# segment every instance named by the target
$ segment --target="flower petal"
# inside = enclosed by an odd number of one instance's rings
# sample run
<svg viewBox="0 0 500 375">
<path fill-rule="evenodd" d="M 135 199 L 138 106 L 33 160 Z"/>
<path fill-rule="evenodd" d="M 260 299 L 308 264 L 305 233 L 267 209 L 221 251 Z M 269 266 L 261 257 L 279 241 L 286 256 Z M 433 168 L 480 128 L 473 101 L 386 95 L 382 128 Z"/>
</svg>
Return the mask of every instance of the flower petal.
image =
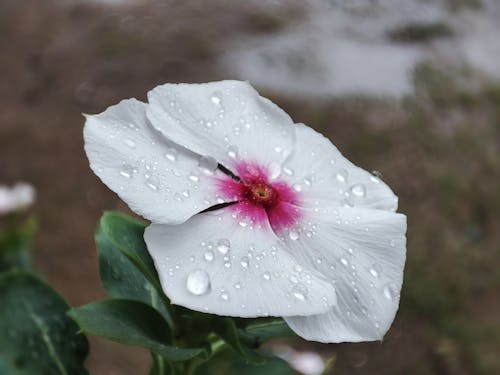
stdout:
<svg viewBox="0 0 500 375">
<path fill-rule="evenodd" d="M 285 320 L 295 332 L 306 339 L 323 342 L 355 342 L 381 339 L 392 323 L 399 304 L 399 293 L 401 289 L 406 250 L 406 216 L 386 211 L 358 208 L 332 207 L 306 211 L 308 224 L 292 237 L 296 240 L 285 239 L 292 252 L 303 264 L 305 269 L 313 267 L 325 275 L 334 284 L 337 295 L 337 304 L 328 313 L 306 317 L 290 317 Z"/>
<path fill-rule="evenodd" d="M 281 164 L 291 152 L 294 141 L 294 129 L 293 122 L 287 114 L 269 100 L 260 96 L 248 83 L 237 81 L 222 81 L 200 84 L 166 84 L 155 88 L 147 94 L 149 102 L 148 117 L 156 128 L 173 141 L 201 155 L 210 155 L 227 168 L 232 169 L 238 160 L 244 160 L 248 162 L 256 162 L 263 166 L 275 163 Z"/>
<path fill-rule="evenodd" d="M 334 202 L 339 205 L 372 208 L 393 211 L 397 209 L 397 198 L 388 186 L 379 178 L 356 166 L 346 159 L 330 141 L 321 134 L 303 124 L 296 124 L 296 135 L 297 141 L 292 155 L 284 164 L 282 174 L 297 191 L 301 191 L 302 206 L 321 206 L 325 203 L 330 205 Z"/>
<path fill-rule="evenodd" d="M 300 272 L 294 259 L 287 251 L 268 225 L 255 226 L 238 218 L 233 208 L 226 208 L 196 215 L 184 224 L 173 226 L 153 224 L 146 229 L 144 238 L 154 261 L 164 290 L 173 303 L 195 310 L 229 316 L 248 317 L 271 316 L 308 315 L 326 312 L 334 302 L 334 288 L 317 271 Z"/>
<path fill-rule="evenodd" d="M 109 108 L 104 112 L 97 115 L 87 116 L 84 132 L 85 148 L 92 169 L 99 178 L 137 213 L 154 222 L 174 224 L 183 222 L 196 213 L 223 201 L 218 197 L 215 179 L 224 175 L 216 169 L 216 164 L 209 168 L 203 163 L 199 165 L 200 157 L 167 140 L 150 126 L 145 114 L 147 105 L 134 99 L 129 99 Z"/>
</svg>

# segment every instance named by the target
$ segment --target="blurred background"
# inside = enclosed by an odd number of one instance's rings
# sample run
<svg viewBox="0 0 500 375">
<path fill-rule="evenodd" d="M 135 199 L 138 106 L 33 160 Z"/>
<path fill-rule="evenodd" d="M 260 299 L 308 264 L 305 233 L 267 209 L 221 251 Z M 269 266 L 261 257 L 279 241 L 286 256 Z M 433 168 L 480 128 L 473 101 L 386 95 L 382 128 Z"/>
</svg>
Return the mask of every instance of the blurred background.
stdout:
<svg viewBox="0 0 500 375">
<path fill-rule="evenodd" d="M 303 122 L 328 136 L 350 160 L 368 170 L 377 170 L 400 197 L 400 211 L 408 216 L 408 256 L 400 309 L 393 327 L 382 343 L 319 345 L 296 340 L 289 343 L 296 349 L 315 350 L 326 359 L 336 353 L 335 374 L 500 374 L 500 22 L 500 0 L 313 0 L 309 1 L 137 0 L 0 0 L 0 183 L 31 182 L 37 190 L 37 201 L 33 210 L 40 223 L 35 243 L 35 256 L 38 269 L 73 306 L 106 297 L 99 280 L 93 234 L 103 209 L 128 212 L 128 208 L 91 173 L 83 149 L 81 113 L 97 113 L 124 98 L 135 97 L 145 101 L 147 91 L 159 84 L 169 82 L 203 82 L 229 78 L 247 80 L 299 122 Z M 95 374 L 146 374 L 149 363 L 148 353 L 93 338 L 88 367 Z"/>
</svg>

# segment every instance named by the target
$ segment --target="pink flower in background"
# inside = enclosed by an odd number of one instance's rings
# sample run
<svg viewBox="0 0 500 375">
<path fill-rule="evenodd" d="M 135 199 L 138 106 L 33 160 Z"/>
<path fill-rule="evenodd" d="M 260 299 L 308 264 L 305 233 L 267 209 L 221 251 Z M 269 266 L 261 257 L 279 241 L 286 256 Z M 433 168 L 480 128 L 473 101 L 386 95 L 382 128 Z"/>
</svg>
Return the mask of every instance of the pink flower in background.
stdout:
<svg viewBox="0 0 500 375">
<path fill-rule="evenodd" d="M 247 82 L 224 81 L 204 84 L 169 84 L 157 87 L 148 94 L 149 105 L 133 99 L 123 101 L 100 114 L 87 117 L 84 133 L 86 150 L 92 170 L 136 212 L 153 222 L 145 231 L 145 241 L 153 258 L 165 292 L 174 303 L 199 311 L 238 317 L 281 316 L 298 335 L 310 340 L 325 342 L 380 340 L 392 323 L 398 307 L 406 249 L 406 216 L 395 213 L 398 199 L 384 182 L 346 160 L 328 139 L 303 124 L 294 124 L 288 115 L 270 101 L 260 96 Z"/>
<path fill-rule="evenodd" d="M 34 187 L 29 184 L 21 182 L 11 187 L 0 185 L 0 215 L 4 215 L 20 210 L 29 206 L 34 202 L 36 193 Z"/>
</svg>

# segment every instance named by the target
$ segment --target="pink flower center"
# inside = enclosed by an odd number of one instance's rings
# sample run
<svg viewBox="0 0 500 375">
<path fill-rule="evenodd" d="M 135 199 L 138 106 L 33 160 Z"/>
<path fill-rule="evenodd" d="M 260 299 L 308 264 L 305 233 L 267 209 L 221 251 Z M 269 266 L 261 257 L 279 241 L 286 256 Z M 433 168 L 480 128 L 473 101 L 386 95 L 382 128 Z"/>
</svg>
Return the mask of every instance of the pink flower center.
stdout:
<svg viewBox="0 0 500 375">
<path fill-rule="evenodd" d="M 218 185 L 222 194 L 228 199 L 234 200 L 239 202 L 229 207 L 236 212 L 239 217 L 243 217 L 251 221 L 252 223 L 261 224 L 267 220 L 275 232 L 279 233 L 295 224 L 300 217 L 300 212 L 298 211 L 297 204 L 299 200 L 297 193 L 293 191 L 287 183 L 283 181 L 270 181 L 268 169 L 253 163 L 241 162 L 236 165 L 236 171 L 241 181 L 237 181 L 228 177 L 218 181 Z"/>
</svg>

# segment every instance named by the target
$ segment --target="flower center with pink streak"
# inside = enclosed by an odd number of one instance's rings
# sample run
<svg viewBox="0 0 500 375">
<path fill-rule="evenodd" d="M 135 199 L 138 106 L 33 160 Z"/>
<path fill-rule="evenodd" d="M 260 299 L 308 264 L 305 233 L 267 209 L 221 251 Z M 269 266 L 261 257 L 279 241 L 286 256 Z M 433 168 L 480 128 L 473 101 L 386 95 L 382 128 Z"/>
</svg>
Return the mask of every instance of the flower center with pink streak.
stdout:
<svg viewBox="0 0 500 375">
<path fill-rule="evenodd" d="M 244 162 L 240 162 L 236 167 L 236 173 L 239 177 L 241 181 L 237 181 L 228 177 L 218 181 L 218 185 L 222 194 L 227 198 L 237 202 L 229 207 L 239 216 L 251 220 L 253 223 L 262 224 L 268 221 L 274 231 L 278 234 L 284 230 L 294 225 L 300 217 L 300 213 L 297 206 L 299 199 L 297 193 L 293 191 L 287 183 L 283 181 L 270 181 L 269 174 L 267 169 L 257 164 Z"/>
</svg>

